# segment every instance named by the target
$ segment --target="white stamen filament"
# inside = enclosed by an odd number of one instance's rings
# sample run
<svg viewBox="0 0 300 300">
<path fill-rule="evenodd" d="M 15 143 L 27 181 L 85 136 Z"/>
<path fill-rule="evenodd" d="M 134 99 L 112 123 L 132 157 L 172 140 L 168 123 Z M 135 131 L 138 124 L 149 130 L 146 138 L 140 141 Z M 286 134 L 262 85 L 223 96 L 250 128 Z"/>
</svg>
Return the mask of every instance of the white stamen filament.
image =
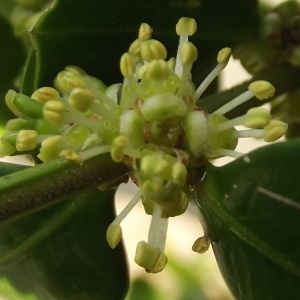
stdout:
<svg viewBox="0 0 300 300">
<path fill-rule="evenodd" d="M 204 236 L 208 236 L 209 234 L 209 232 L 207 224 L 205 219 L 202 213 L 201 208 L 196 201 L 194 197 L 189 197 L 189 205 L 192 207 L 193 211 L 197 216 L 203 229 Z"/>
<path fill-rule="evenodd" d="M 217 125 L 216 130 L 217 131 L 222 131 L 227 129 L 232 128 L 238 125 L 242 125 L 244 123 L 245 117 L 246 116 L 241 116 L 224 122 Z"/>
<path fill-rule="evenodd" d="M 230 111 L 236 107 L 249 100 L 256 95 L 252 92 L 253 91 L 248 90 L 247 91 L 241 94 L 233 99 L 229 102 L 222 106 L 213 113 L 215 113 L 221 115 L 223 115 Z"/>
<path fill-rule="evenodd" d="M 240 138 L 247 138 L 251 137 L 256 138 L 263 138 L 265 134 L 266 131 L 263 129 L 250 129 L 246 130 L 243 130 L 237 131 L 234 133 L 233 133 L 235 137 Z"/>
<path fill-rule="evenodd" d="M 96 97 L 106 104 L 110 109 L 112 111 L 116 109 L 119 109 L 119 105 L 107 96 L 105 93 L 98 89 L 92 86 L 90 90 L 94 93 Z"/>
<path fill-rule="evenodd" d="M 182 44 L 188 41 L 188 34 L 186 33 L 184 34 L 180 34 L 179 41 L 179 43 L 176 56 L 175 73 L 180 79 L 182 76 L 183 71 L 183 67 L 180 54 L 180 49 Z"/>
<path fill-rule="evenodd" d="M 72 109 L 72 111 L 66 112 L 64 114 L 64 121 L 67 123 L 73 123 L 77 125 L 80 125 L 88 127 L 91 131 L 98 131 L 99 127 L 99 121 L 95 120 L 89 119 L 87 117 L 80 113 L 75 110 Z"/>
<path fill-rule="evenodd" d="M 228 149 L 224 149 L 220 148 L 220 149 L 215 150 L 214 149 L 213 154 L 219 155 L 223 157 L 224 156 L 226 156 L 234 158 L 238 158 L 243 155 L 244 155 L 244 153 L 240 153 L 240 152 Z"/>
<path fill-rule="evenodd" d="M 84 161 L 95 156 L 106 153 L 110 152 L 111 148 L 112 147 L 108 145 L 104 145 L 99 147 L 94 147 L 83 151 L 79 153 L 80 158 L 83 162 Z"/>
<path fill-rule="evenodd" d="M 155 205 L 153 211 L 150 227 L 148 237 L 148 242 L 149 246 L 153 247 L 153 249 L 158 248 L 160 249 L 162 253 L 164 253 L 166 241 L 168 225 L 168 218 L 161 218 L 163 209 L 158 205 Z"/>
<path fill-rule="evenodd" d="M 214 79 L 215 79 L 226 66 L 228 64 L 223 63 L 219 63 L 208 75 L 202 82 L 195 92 L 193 98 L 194 101 L 196 102 L 201 96 Z"/>
<path fill-rule="evenodd" d="M 141 198 L 141 191 L 139 190 L 133 198 L 121 212 L 114 220 L 111 224 L 112 226 L 112 224 L 116 225 L 120 225 L 120 224 L 123 220 L 130 212 L 139 201 Z"/>
</svg>

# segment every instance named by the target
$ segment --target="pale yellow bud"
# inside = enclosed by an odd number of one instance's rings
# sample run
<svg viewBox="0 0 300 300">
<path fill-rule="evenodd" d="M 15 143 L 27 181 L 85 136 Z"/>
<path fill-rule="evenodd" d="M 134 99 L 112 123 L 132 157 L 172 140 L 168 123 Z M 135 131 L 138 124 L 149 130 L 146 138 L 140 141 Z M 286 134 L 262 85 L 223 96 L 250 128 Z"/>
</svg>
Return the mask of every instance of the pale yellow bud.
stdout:
<svg viewBox="0 0 300 300">
<path fill-rule="evenodd" d="M 175 69 L 176 60 L 175 57 L 171 57 L 167 62 L 167 64 L 169 68 L 170 69 L 174 71 Z"/>
<path fill-rule="evenodd" d="M 187 170 L 185 166 L 181 163 L 180 162 L 176 162 L 173 166 L 172 168 L 172 172 L 173 182 L 179 185 L 179 186 L 183 186 L 186 184 L 187 176 Z"/>
<path fill-rule="evenodd" d="M 286 132 L 288 128 L 288 126 L 286 123 L 279 120 L 271 120 L 269 124 L 264 128 L 266 132 L 265 131 L 264 140 L 267 142 L 273 142 L 277 140 L 283 136 Z"/>
<path fill-rule="evenodd" d="M 61 150 L 61 144 L 63 139 L 62 136 L 58 135 L 54 136 L 52 136 L 44 140 L 41 145 L 40 152 L 38 155 L 38 158 L 42 161 L 44 162 L 52 160 L 58 157 Z"/>
<path fill-rule="evenodd" d="M 190 42 L 184 42 L 180 48 L 180 53 L 181 61 L 183 66 L 188 65 L 189 65 L 195 62 L 198 56 L 198 51 L 194 44 Z"/>
<path fill-rule="evenodd" d="M 186 17 L 181 17 L 176 25 L 176 31 L 177 35 L 179 35 L 186 34 L 190 36 L 194 34 L 197 30 L 197 24 L 195 19 Z"/>
<path fill-rule="evenodd" d="M 169 69 L 166 61 L 161 59 L 159 60 L 154 60 L 149 63 L 145 74 L 148 79 L 153 80 L 163 80 L 168 78 L 169 73 Z"/>
<path fill-rule="evenodd" d="M 45 119 L 46 119 L 51 122 L 58 125 L 62 123 L 64 119 L 65 106 L 64 105 L 61 101 L 53 100 L 51 100 L 45 103 L 43 112 Z"/>
<path fill-rule="evenodd" d="M 67 160 L 75 162 L 80 162 L 82 161 L 80 155 L 73 150 L 67 149 L 65 149 L 60 152 L 59 156 L 65 158 Z"/>
<path fill-rule="evenodd" d="M 140 43 L 138 39 L 134 41 L 130 46 L 128 50 L 129 53 L 138 57 L 140 57 Z"/>
<path fill-rule="evenodd" d="M 217 59 L 218 63 L 227 65 L 228 62 L 231 56 L 231 48 L 226 47 L 222 49 L 218 52 L 218 54 Z"/>
<path fill-rule="evenodd" d="M 69 73 L 73 73 L 73 74 L 78 76 L 82 76 L 86 75 L 86 72 L 81 68 L 77 66 L 71 65 L 69 67 L 68 65 L 65 69 L 65 70 L 71 72 Z"/>
<path fill-rule="evenodd" d="M 135 258 L 134 259 L 136 263 L 140 266 L 144 268 L 148 271 L 153 269 L 159 260 L 161 255 L 161 250 L 160 252 L 159 248 L 154 248 L 148 245 L 145 241 L 142 241 L 138 243 L 136 250 Z"/>
<path fill-rule="evenodd" d="M 193 243 L 192 250 L 199 253 L 202 253 L 206 252 L 209 248 L 211 241 L 211 240 L 208 236 L 204 236 L 199 238 Z"/>
<path fill-rule="evenodd" d="M 134 59 L 131 54 L 127 52 L 122 55 L 120 62 L 120 69 L 122 74 L 125 78 L 129 78 L 129 77 L 133 76 L 134 73 L 136 69 L 136 63 Z"/>
<path fill-rule="evenodd" d="M 116 137 L 113 142 L 112 144 L 111 151 L 110 151 L 112 159 L 117 162 L 121 162 L 123 160 L 124 156 L 124 151 L 123 153 L 124 148 L 128 145 L 129 142 L 127 137 L 123 135 L 119 135 L 121 136 Z"/>
<path fill-rule="evenodd" d="M 143 79 L 143 78 L 145 75 L 147 71 L 149 64 L 145 64 L 141 66 L 138 71 L 138 77 L 139 79 Z"/>
<path fill-rule="evenodd" d="M 36 148 L 38 142 L 37 141 L 38 133 L 34 130 L 20 130 L 17 135 L 16 144 L 16 149 L 21 152 L 23 151 L 27 151 L 32 150 Z"/>
<path fill-rule="evenodd" d="M 275 88 L 272 84 L 267 81 L 261 80 L 253 82 L 248 86 L 248 88 L 251 92 L 252 91 L 259 100 L 263 100 L 267 99 L 271 97 L 275 94 Z"/>
<path fill-rule="evenodd" d="M 150 26 L 150 25 L 146 23 L 142 23 L 140 26 L 138 35 L 138 39 L 141 41 L 145 41 L 150 39 L 152 35 L 153 30 Z"/>
<path fill-rule="evenodd" d="M 71 93 L 70 97 L 69 95 L 68 101 L 72 107 L 81 112 L 86 112 L 95 99 L 95 95 L 90 91 L 86 89 L 79 88 L 75 88 Z"/>
<path fill-rule="evenodd" d="M 163 189 L 163 187 L 162 183 L 149 180 L 147 180 L 142 184 L 141 189 L 142 193 L 144 197 L 147 197 L 152 198 L 156 195 L 162 193 Z"/>
<path fill-rule="evenodd" d="M 155 59 L 165 59 L 167 56 L 167 51 L 164 45 L 160 42 L 156 40 L 152 39 L 147 41 L 146 41 L 141 44 L 141 56 L 144 61 L 151 61 Z"/>
<path fill-rule="evenodd" d="M 107 230 L 106 235 L 109 246 L 113 249 L 118 245 L 121 240 L 122 236 L 122 230 L 120 225 L 118 224 L 111 223 Z"/>
<path fill-rule="evenodd" d="M 262 128 L 268 125 L 271 119 L 270 111 L 268 109 L 262 108 L 251 108 L 253 109 L 249 109 L 245 116 L 244 126 L 251 128 Z"/>
<path fill-rule="evenodd" d="M 43 104 L 50 100 L 58 100 L 60 99 L 60 95 L 58 91 L 55 89 L 51 87 L 44 87 L 37 89 L 31 96 L 31 98 L 38 102 Z"/>
</svg>

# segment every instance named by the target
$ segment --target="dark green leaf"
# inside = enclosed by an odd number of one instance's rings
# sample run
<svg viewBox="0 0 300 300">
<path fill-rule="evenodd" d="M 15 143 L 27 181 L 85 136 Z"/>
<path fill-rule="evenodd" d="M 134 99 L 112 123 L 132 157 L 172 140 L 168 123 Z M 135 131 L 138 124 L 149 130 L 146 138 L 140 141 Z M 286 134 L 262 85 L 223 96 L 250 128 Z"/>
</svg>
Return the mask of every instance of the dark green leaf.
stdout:
<svg viewBox="0 0 300 300">
<path fill-rule="evenodd" d="M 300 139 L 295 139 L 290 141 L 276 144 L 259 149 L 222 167 L 209 166 L 205 178 L 196 188 L 197 198 L 208 224 L 210 234 L 213 241 L 213 248 L 221 270 L 227 282 L 237 299 L 241 300 L 298 299 L 300 290 L 300 194 L 299 175 L 300 163 L 299 159 Z"/>
<path fill-rule="evenodd" d="M 24 62 L 25 56 L 23 46 L 21 41 L 17 39 L 14 35 L 11 27 L 9 23 L 0 15 L 0 37 L 1 41 L 0 54 L 0 70 L 1 74 L 0 87 L 0 124 L 4 124 L 4 123 L 11 115 L 5 104 L 4 97 L 8 90 L 9 89 L 14 87 L 14 81 L 19 73 Z"/>
<path fill-rule="evenodd" d="M 19 171 L 28 167 L 25 166 L 23 165 L 14 164 L 10 163 L 0 162 L 0 177 L 7 175 L 11 173 Z"/>
<path fill-rule="evenodd" d="M 100 299 L 107 300 L 124 298 L 128 282 L 125 261 L 122 246 L 118 247 L 114 250 L 110 249 L 106 240 L 106 228 L 114 217 L 113 197 L 115 192 L 101 192 L 94 187 L 79 194 L 64 202 L 30 216 L 0 227 L 0 276 L 8 279 L 13 286 L 26 295 L 32 293 L 42 300 L 55 299 L 89 300 Z"/>
<path fill-rule="evenodd" d="M 237 0 L 226 1 L 220 0 L 187 1 L 183 0 L 175 0 L 159 1 L 153 0 L 139 1 L 119 0 L 115 2 L 92 0 L 83 1 L 77 0 L 72 1 L 72 6 L 68 0 L 57 0 L 52 8 L 45 13 L 31 31 L 35 58 L 28 61 L 28 64 L 37 64 L 33 67 L 27 67 L 30 72 L 25 72 L 23 87 L 23 92 L 29 95 L 32 91 L 32 87 L 38 87 L 52 84 L 56 74 L 70 64 L 77 65 L 85 69 L 88 73 L 97 77 L 108 83 L 114 83 L 121 80 L 119 69 L 119 59 L 122 53 L 127 50 L 132 41 L 136 39 L 139 26 L 142 22 L 148 22 L 154 29 L 154 37 L 159 39 L 166 44 L 170 57 L 175 55 L 178 42 L 178 38 L 175 33 L 175 25 L 180 17 L 185 16 L 194 17 L 198 23 L 199 31 L 194 39 L 199 49 L 201 56 L 194 68 L 198 72 L 194 76 L 194 81 L 199 81 L 198 75 L 206 72 L 215 64 L 217 51 L 222 47 L 232 45 L 255 35 L 258 29 L 258 9 L 256 0 L 241 1 Z M 35 67 L 35 76 L 32 76 L 32 71 Z"/>
</svg>

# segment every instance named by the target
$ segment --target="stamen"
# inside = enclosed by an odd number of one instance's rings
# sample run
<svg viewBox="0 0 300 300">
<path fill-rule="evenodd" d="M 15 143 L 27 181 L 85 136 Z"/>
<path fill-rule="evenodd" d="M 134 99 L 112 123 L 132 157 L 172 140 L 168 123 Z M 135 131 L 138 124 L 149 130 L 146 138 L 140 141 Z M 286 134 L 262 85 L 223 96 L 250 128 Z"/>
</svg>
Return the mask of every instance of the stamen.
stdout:
<svg viewBox="0 0 300 300">
<path fill-rule="evenodd" d="M 257 107 L 259 108 L 255 108 L 249 109 L 245 115 L 238 117 L 219 124 L 217 125 L 216 130 L 219 131 L 225 130 L 229 128 L 231 128 L 238 125 L 243 125 L 250 128 L 262 128 L 268 125 L 271 119 L 270 111 L 264 108 L 263 108 Z"/>
<path fill-rule="evenodd" d="M 21 152 L 23 151 L 27 151 L 35 149 L 38 143 L 38 133 L 34 130 L 20 130 L 17 135 L 16 142 L 16 149 Z"/>
<path fill-rule="evenodd" d="M 147 41 L 146 41 L 141 44 L 141 55 L 142 59 L 146 62 L 149 62 L 156 59 L 165 59 L 167 56 L 167 51 L 165 47 L 162 43 L 157 40 L 152 39 Z"/>
<path fill-rule="evenodd" d="M 44 87 L 37 89 L 31 96 L 32 99 L 40 103 L 45 104 L 47 101 L 52 100 L 58 100 L 60 99 L 60 95 L 58 91 L 55 89 L 51 87 Z"/>
<path fill-rule="evenodd" d="M 215 149 L 213 150 L 213 154 L 223 157 L 228 156 L 228 157 L 237 158 L 238 158 L 245 154 L 237 151 L 236 151 L 228 149 L 223 149 L 219 148 L 221 149 Z"/>
<path fill-rule="evenodd" d="M 198 238 L 194 243 L 192 247 L 192 250 L 195 252 L 199 253 L 203 253 L 207 251 L 208 250 L 211 243 L 211 239 L 207 236 L 203 236 L 203 237 Z"/>
<path fill-rule="evenodd" d="M 181 89 L 184 88 L 184 85 L 191 75 L 190 74 L 193 64 L 197 59 L 198 55 L 198 51 L 194 44 L 190 42 L 187 42 L 183 43 L 180 49 L 180 56 L 183 68 L 182 77 L 181 75 L 182 83 Z M 179 95 L 179 93 L 176 94 Z"/>
<path fill-rule="evenodd" d="M 141 41 L 145 41 L 151 39 L 153 30 L 150 25 L 146 23 L 142 23 L 140 26 L 138 34 L 138 40 Z"/>
<path fill-rule="evenodd" d="M 229 48 L 224 48 L 219 51 L 217 58 L 218 64 L 210 73 L 204 80 L 197 89 L 192 99 L 196 102 L 211 83 L 220 73 L 227 65 L 230 57 L 231 55 L 231 49 Z"/>
<path fill-rule="evenodd" d="M 123 210 L 114 220 L 109 226 L 107 230 L 107 240 L 111 248 L 115 248 L 117 246 L 121 239 L 122 235 L 120 224 L 123 220 L 130 212 L 138 202 L 141 198 L 141 193 L 139 190 L 136 195 L 134 197 L 127 205 Z"/>
<path fill-rule="evenodd" d="M 279 120 L 271 120 L 268 125 L 263 128 L 265 129 L 256 129 L 244 130 L 238 131 L 234 133 L 236 137 L 241 138 L 253 137 L 256 138 L 263 138 L 265 142 L 273 142 L 277 140 L 283 136 L 286 132 L 288 128 L 287 124 Z"/>
<path fill-rule="evenodd" d="M 123 87 L 122 92 L 121 100 L 120 103 L 122 104 L 124 101 L 125 93 L 125 89 L 128 85 L 128 83 L 130 83 L 137 94 L 139 95 L 139 86 L 137 81 L 134 77 L 135 74 L 137 69 L 136 61 L 130 53 L 124 53 L 121 58 L 120 63 L 120 68 L 121 72 L 124 77 Z"/>
<path fill-rule="evenodd" d="M 46 162 L 54 159 L 58 157 L 60 152 L 63 149 L 61 148 L 63 137 L 59 135 L 54 135 L 56 136 L 52 136 L 44 140 L 41 145 L 40 152 L 37 156 L 41 161 Z"/>
<path fill-rule="evenodd" d="M 162 214 L 163 210 L 159 205 L 155 205 L 153 211 L 150 227 L 148 237 L 148 245 L 154 248 L 159 248 L 162 253 L 164 253 L 166 241 L 168 225 L 168 218 L 162 218 Z"/>
<path fill-rule="evenodd" d="M 253 97 L 255 96 L 260 100 L 268 99 L 269 98 L 273 96 L 275 92 L 275 89 L 273 85 L 266 81 L 256 81 L 252 83 L 248 86 L 248 91 L 245 92 L 236 97 L 229 102 L 222 106 L 213 113 L 216 114 L 223 115 L 230 111 L 236 107 L 249 100 Z"/>
<path fill-rule="evenodd" d="M 235 131 L 234 136 L 238 138 L 247 138 L 251 137 L 256 138 L 263 138 L 265 133 L 265 130 L 263 129 L 249 129 L 245 130 Z"/>
<path fill-rule="evenodd" d="M 178 36 L 179 34 L 179 44 L 176 57 L 175 74 L 179 77 L 181 78 L 183 69 L 180 53 L 182 44 L 188 41 L 188 36 L 190 36 L 194 34 L 197 30 L 197 24 L 195 20 L 195 19 L 184 17 L 182 17 L 178 22 L 176 25 L 176 32 Z"/>
</svg>

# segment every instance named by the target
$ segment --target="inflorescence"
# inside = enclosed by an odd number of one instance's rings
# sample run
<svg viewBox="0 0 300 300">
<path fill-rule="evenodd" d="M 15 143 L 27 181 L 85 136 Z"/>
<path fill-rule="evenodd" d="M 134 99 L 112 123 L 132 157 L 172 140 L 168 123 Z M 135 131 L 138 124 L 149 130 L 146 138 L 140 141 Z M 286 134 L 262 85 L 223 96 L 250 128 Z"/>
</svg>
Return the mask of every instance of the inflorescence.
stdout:
<svg viewBox="0 0 300 300">
<path fill-rule="evenodd" d="M 141 199 L 146 213 L 152 215 L 148 241 L 142 241 L 137 245 L 135 261 L 148 272 L 155 273 L 160 272 L 166 265 L 165 247 L 169 217 L 177 216 L 185 212 L 189 203 L 187 192 L 190 181 L 190 170 L 202 165 L 209 160 L 224 156 L 238 157 L 242 154 L 235 151 L 239 138 L 248 137 L 262 138 L 268 142 L 275 141 L 285 134 L 287 126 L 283 121 L 272 120 L 268 110 L 263 108 L 252 108 L 245 115 L 230 120 L 223 116 L 234 108 L 255 96 L 262 100 L 274 96 L 275 88 L 267 81 L 258 81 L 251 83 L 246 91 L 215 111 L 209 114 L 196 104 L 198 100 L 209 85 L 227 65 L 232 49 L 224 48 L 219 51 L 216 66 L 197 89 L 191 81 L 191 69 L 198 55 L 197 48 L 187 39 L 197 31 L 197 25 L 194 19 L 184 17 L 180 19 L 176 26 L 176 32 L 179 36 L 179 44 L 176 58 L 167 59 L 167 50 L 161 42 L 152 38 L 152 28 L 143 22 L 139 30 L 138 37 L 121 57 L 120 67 L 124 80 L 122 84 L 114 84 L 107 87 L 102 81 L 88 75 L 80 67 L 70 66 L 58 74 L 54 82 L 55 88 L 49 87 L 39 88 L 29 97 L 11 90 L 6 94 L 6 103 L 17 118 L 9 121 L 6 126 L 7 132 L 1 139 L 3 146 L 0 150 L 0 156 L 13 155 L 23 153 L 34 153 L 43 163 L 61 156 L 78 163 L 97 155 L 109 152 L 114 161 L 123 162 L 129 166 L 132 178 L 139 188 L 138 192 L 107 229 L 107 239 L 110 246 L 115 249 L 122 237 L 121 222 Z M 193 250 L 201 253 L 208 249 L 210 242 L 205 225 L 204 236 L 198 239 L 193 246 Z M 247 129 L 239 131 L 235 130 L 235 125 L 244 125 Z"/>
</svg>

